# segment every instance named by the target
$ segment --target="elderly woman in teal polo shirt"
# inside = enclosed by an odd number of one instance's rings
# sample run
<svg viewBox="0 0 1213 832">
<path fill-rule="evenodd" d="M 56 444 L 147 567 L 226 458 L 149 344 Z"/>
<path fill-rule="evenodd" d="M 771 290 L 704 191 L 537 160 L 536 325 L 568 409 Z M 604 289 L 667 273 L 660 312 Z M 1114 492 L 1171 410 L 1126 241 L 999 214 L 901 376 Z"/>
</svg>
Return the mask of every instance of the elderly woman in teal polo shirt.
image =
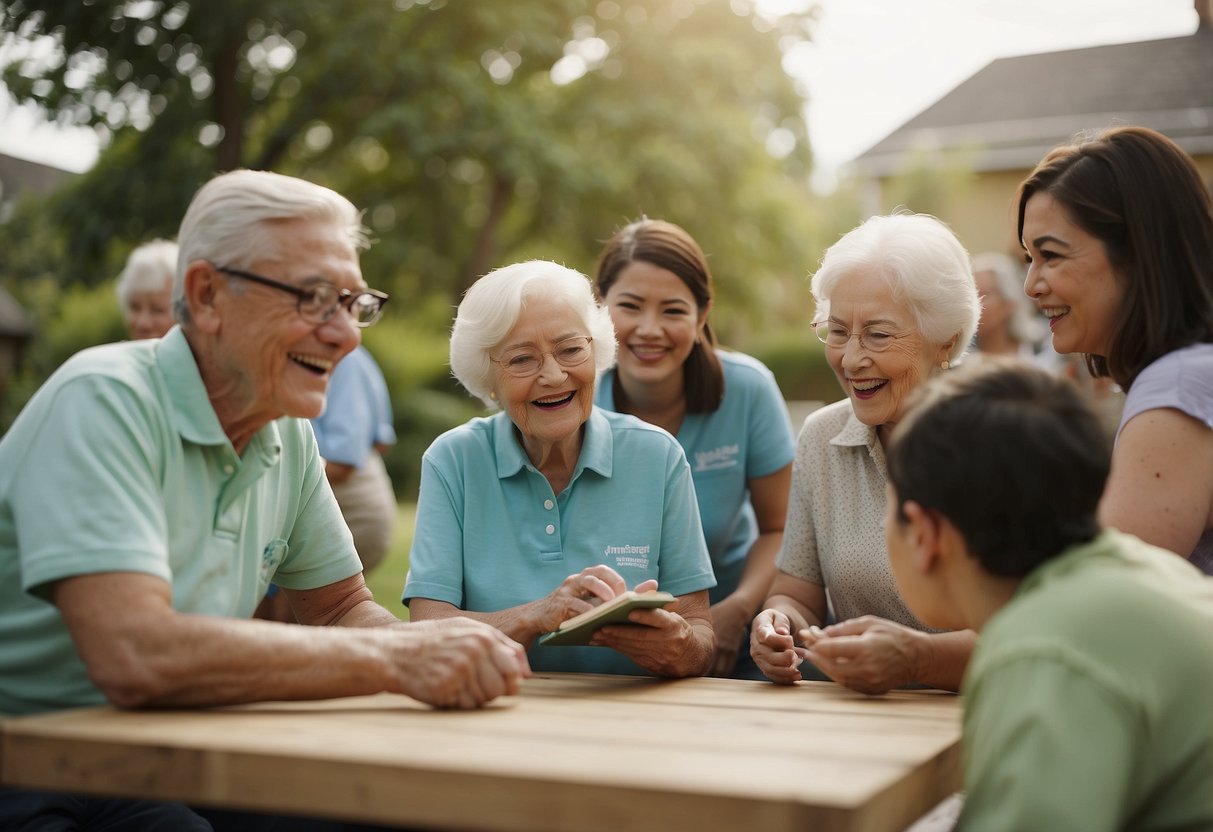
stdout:
<svg viewBox="0 0 1213 832">
<path fill-rule="evenodd" d="M 488 622 L 528 647 L 532 669 L 678 677 L 705 674 L 716 650 L 707 592 L 715 585 L 688 464 L 682 448 L 668 433 L 630 416 L 601 410 L 593 404 L 596 379 L 615 362 L 615 336 L 609 312 L 597 303 L 585 275 L 551 262 L 531 261 L 501 268 L 476 281 L 460 304 L 451 336 L 451 367 L 461 384 L 498 413 L 475 419 L 438 437 L 424 455 L 415 534 L 403 597 L 413 621 L 461 615 Z M 599 628 L 588 647 L 537 646 L 537 637 L 629 588 L 642 592 L 656 587 L 677 597 L 670 607 L 631 611 L 628 624 Z"/>
</svg>

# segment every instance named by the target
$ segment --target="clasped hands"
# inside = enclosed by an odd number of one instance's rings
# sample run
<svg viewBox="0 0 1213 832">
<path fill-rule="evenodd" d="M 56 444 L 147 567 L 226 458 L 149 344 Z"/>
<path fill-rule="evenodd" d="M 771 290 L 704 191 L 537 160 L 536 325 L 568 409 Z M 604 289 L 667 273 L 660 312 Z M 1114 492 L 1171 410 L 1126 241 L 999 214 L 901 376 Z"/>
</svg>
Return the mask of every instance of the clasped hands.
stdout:
<svg viewBox="0 0 1213 832">
<path fill-rule="evenodd" d="M 791 684 L 803 678 L 798 667 L 807 659 L 832 680 L 856 691 L 873 695 L 916 682 L 923 659 L 926 634 L 882 618 L 865 616 L 825 627 L 812 626 L 799 630 L 793 638 L 791 621 L 785 613 L 777 609 L 765 609 L 754 620 L 751 633 L 751 653 L 757 665 L 770 680 L 779 684 Z"/>
</svg>

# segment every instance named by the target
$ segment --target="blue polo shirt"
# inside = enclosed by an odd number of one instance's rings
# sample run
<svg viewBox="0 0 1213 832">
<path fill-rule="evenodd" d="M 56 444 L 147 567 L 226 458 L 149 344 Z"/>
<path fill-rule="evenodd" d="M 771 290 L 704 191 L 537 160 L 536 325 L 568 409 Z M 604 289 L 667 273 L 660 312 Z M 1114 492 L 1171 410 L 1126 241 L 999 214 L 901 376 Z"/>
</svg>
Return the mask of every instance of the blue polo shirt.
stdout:
<svg viewBox="0 0 1213 832">
<path fill-rule="evenodd" d="M 424 454 L 415 533 L 403 599 L 424 598 L 447 602 L 467 611 L 500 611 L 536 600 L 554 590 L 567 576 L 592 565 L 605 564 L 618 571 L 630 588 L 647 579 L 657 579 L 659 588 L 678 596 L 710 588 L 715 584 L 701 528 L 689 467 L 680 446 L 665 432 L 632 417 L 594 408 L 584 427 L 582 450 L 569 485 L 559 496 L 526 456 L 513 423 L 505 413 L 473 420 L 440 436 Z M 530 651 L 531 668 L 542 671 L 571 671 L 644 675 L 648 673 L 618 652 L 602 647 L 536 647 Z"/>
<path fill-rule="evenodd" d="M 748 490 L 748 481 L 772 474 L 794 461 L 795 447 L 788 411 L 772 372 L 759 361 L 742 353 L 720 350 L 718 354 L 724 371 L 725 391 L 721 406 L 712 413 L 687 414 L 676 437 L 689 460 L 704 532 L 718 584 L 710 596 L 714 604 L 736 591 L 750 549 L 760 533 Z M 596 405 L 614 411 L 615 369 L 602 377 L 596 392 Z"/>
<path fill-rule="evenodd" d="M 322 587 L 361 572 L 361 564 L 326 479 L 308 422 L 284 417 L 263 427 L 239 456 L 223 432 L 183 332 L 175 327 L 163 339 L 128 342 L 87 349 L 65 362 L 30 401 L 0 443 L 0 714 L 20 714 L 103 703 L 103 695 L 92 685 L 58 610 L 45 600 L 54 581 L 84 574 L 131 572 L 153 575 L 171 584 L 174 609 L 183 613 L 249 618 L 271 582 L 296 590 Z"/>
<path fill-rule="evenodd" d="M 392 445 L 396 442 L 390 397 L 382 371 L 365 347 L 361 346 L 346 356 L 334 367 L 326 396 L 326 406 L 322 415 L 311 421 L 321 455 L 324 459 L 361 468 L 375 444 Z"/>
</svg>

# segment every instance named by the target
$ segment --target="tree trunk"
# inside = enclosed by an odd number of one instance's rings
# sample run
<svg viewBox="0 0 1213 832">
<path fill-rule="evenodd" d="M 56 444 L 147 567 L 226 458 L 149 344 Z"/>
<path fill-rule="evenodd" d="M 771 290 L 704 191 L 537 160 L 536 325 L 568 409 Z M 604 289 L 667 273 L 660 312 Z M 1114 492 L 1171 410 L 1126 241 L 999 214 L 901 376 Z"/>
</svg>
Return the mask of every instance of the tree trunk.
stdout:
<svg viewBox="0 0 1213 832">
<path fill-rule="evenodd" d="M 501 174 L 494 175 L 488 211 L 475 239 L 469 260 L 460 277 L 457 297 L 461 297 L 472 284 L 492 267 L 495 254 L 497 232 L 513 195 L 513 181 Z"/>
<path fill-rule="evenodd" d="M 238 64 L 238 54 L 241 38 L 229 34 L 218 53 L 213 67 L 214 93 L 214 118 L 223 131 L 216 153 L 216 172 L 224 172 L 240 168 L 243 160 L 244 126 L 238 82 L 236 76 Z"/>
</svg>

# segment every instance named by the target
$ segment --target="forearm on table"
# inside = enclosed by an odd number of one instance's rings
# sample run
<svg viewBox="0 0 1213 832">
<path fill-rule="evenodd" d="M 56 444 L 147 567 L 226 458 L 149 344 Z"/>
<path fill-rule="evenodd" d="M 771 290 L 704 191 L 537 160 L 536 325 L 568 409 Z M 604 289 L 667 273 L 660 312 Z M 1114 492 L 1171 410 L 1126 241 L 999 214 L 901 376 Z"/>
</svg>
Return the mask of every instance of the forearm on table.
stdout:
<svg viewBox="0 0 1213 832">
<path fill-rule="evenodd" d="M 942 633 L 924 633 L 923 646 L 916 667 L 915 682 L 943 690 L 959 691 L 964 674 L 977 640 L 977 634 L 969 629 Z"/>
<path fill-rule="evenodd" d="M 91 676 L 111 701 L 120 707 L 221 705 L 256 701 L 330 698 L 379 692 L 393 688 L 392 680 L 408 662 L 408 637 L 384 629 L 352 632 L 345 628 L 306 627 L 298 625 L 194 615 L 173 614 L 153 626 L 119 634 L 117 643 L 88 663 Z"/>
<path fill-rule="evenodd" d="M 447 602 L 423 598 L 414 598 L 409 601 L 410 621 L 434 620 L 456 617 L 464 617 L 483 622 L 496 628 L 529 650 L 533 646 L 532 642 L 546 631 L 536 625 L 536 617 L 532 613 L 532 608 L 539 602 L 532 602 L 504 610 L 489 612 L 465 611 Z"/>
</svg>

